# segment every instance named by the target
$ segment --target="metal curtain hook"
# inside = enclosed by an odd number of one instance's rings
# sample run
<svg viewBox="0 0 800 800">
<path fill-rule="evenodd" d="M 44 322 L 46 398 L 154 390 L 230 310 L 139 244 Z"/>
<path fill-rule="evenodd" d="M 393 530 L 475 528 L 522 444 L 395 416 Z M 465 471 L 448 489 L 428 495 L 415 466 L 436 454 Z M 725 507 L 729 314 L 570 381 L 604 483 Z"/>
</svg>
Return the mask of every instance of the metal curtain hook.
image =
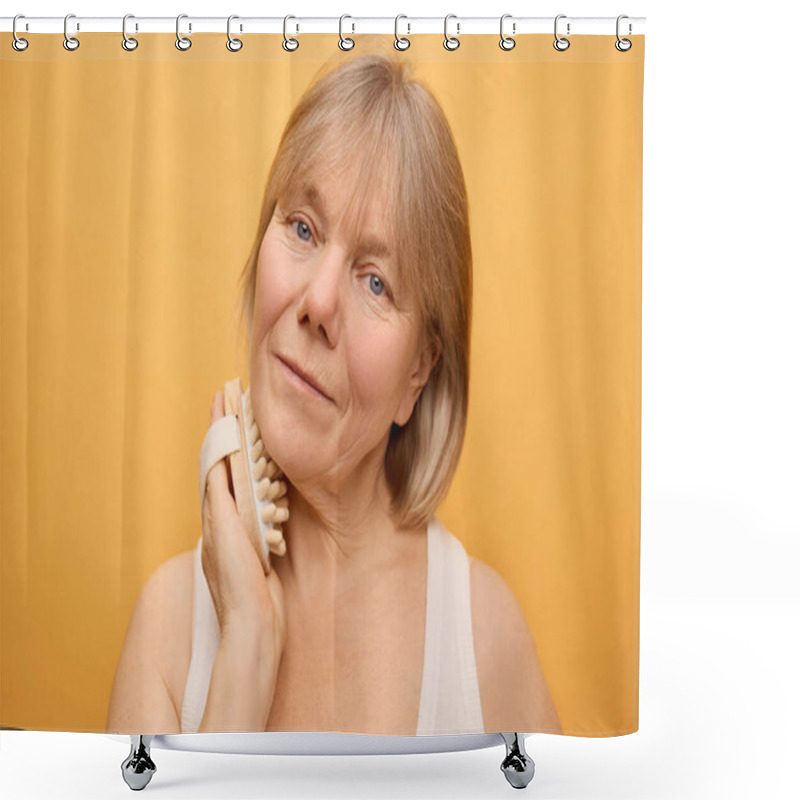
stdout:
<svg viewBox="0 0 800 800">
<path fill-rule="evenodd" d="M 632 41 L 626 38 L 620 38 L 620 20 L 630 18 L 626 15 L 621 15 L 617 17 L 616 26 L 616 33 L 617 41 L 615 42 L 615 46 L 618 51 L 626 52 L 632 48 Z M 630 32 L 630 24 L 629 26 L 629 34 Z"/>
<path fill-rule="evenodd" d="M 340 17 L 339 24 L 339 47 L 343 50 L 348 51 L 354 48 L 355 42 L 353 38 L 343 36 L 342 30 L 343 20 L 346 18 L 353 19 L 349 14 L 345 14 Z M 353 22 L 352 26 L 352 30 L 354 33 L 355 26 Z"/>
<path fill-rule="evenodd" d="M 287 36 L 287 23 L 289 19 L 297 19 L 292 15 L 288 15 L 284 17 L 283 32 L 284 40 L 282 44 L 285 51 L 292 52 L 298 49 L 300 44 L 298 39 Z"/>
<path fill-rule="evenodd" d="M 447 50 L 452 51 L 456 50 L 460 45 L 460 41 L 457 37 L 450 37 L 447 30 L 449 18 L 457 18 L 457 14 L 449 14 L 445 17 L 444 24 L 444 38 L 443 45 Z M 460 24 L 457 20 L 456 31 L 457 36 L 460 31 Z"/>
<path fill-rule="evenodd" d="M 188 18 L 188 14 L 178 14 L 176 21 L 176 48 L 182 51 L 186 51 L 191 47 L 192 43 L 190 39 L 181 35 L 180 30 L 180 20 L 183 18 Z M 191 23 L 189 23 L 189 31 L 191 34 Z"/>
<path fill-rule="evenodd" d="M 554 46 L 557 51 L 564 51 L 568 49 L 570 45 L 570 43 L 568 39 L 559 36 L 558 31 L 558 20 L 562 18 L 567 18 L 566 14 L 560 14 L 555 17 L 554 30 L 555 37 Z M 570 33 L 570 23 L 567 21 L 567 37 Z"/>
<path fill-rule="evenodd" d="M 64 21 L 64 40 L 63 44 L 64 48 L 70 51 L 76 50 L 80 44 L 77 38 L 69 36 L 67 31 L 68 21 L 69 18 L 76 18 L 75 14 L 70 13 L 65 16 Z M 79 22 L 76 29 L 79 31 Z"/>
<path fill-rule="evenodd" d="M 25 39 L 17 36 L 16 29 L 17 20 L 21 18 L 26 18 L 21 13 L 14 16 L 12 24 L 12 32 L 13 36 L 12 45 L 14 49 L 20 52 L 27 49 L 29 42 Z"/>
<path fill-rule="evenodd" d="M 134 18 L 134 14 L 127 14 L 123 17 L 122 26 L 122 31 L 123 37 L 121 45 L 126 51 L 134 51 L 138 46 L 138 39 L 128 36 L 126 32 L 126 23 L 129 18 Z M 138 31 L 138 25 L 136 27 Z"/>
<path fill-rule="evenodd" d="M 231 23 L 232 19 L 239 19 L 239 15 L 229 15 L 227 23 L 227 38 L 226 47 L 231 52 L 237 52 L 241 50 L 243 46 L 243 44 L 241 40 L 237 38 L 232 38 L 231 33 Z"/>
<path fill-rule="evenodd" d="M 407 19 L 406 15 L 402 14 L 395 17 L 395 38 L 394 47 L 400 51 L 406 51 L 411 45 L 410 39 L 398 36 L 398 24 L 400 19 L 403 18 Z M 407 23 L 408 32 L 410 35 L 410 23 Z"/>
<path fill-rule="evenodd" d="M 510 14 L 503 14 L 500 20 L 500 40 L 499 44 L 500 48 L 506 51 L 512 50 L 515 46 L 516 42 L 512 37 L 508 37 L 504 35 L 503 26 L 504 28 L 504 20 L 513 16 Z M 512 22 L 512 33 L 515 33 L 515 23 Z"/>
</svg>

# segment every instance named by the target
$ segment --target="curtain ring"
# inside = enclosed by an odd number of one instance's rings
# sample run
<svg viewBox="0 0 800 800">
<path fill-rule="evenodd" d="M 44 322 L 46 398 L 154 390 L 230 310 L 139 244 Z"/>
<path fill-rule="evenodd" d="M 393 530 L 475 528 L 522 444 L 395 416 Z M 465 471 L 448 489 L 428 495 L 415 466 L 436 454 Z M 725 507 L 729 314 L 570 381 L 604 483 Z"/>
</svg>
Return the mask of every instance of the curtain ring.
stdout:
<svg viewBox="0 0 800 800">
<path fill-rule="evenodd" d="M 570 43 L 568 39 L 559 36 L 558 31 L 558 20 L 561 18 L 567 18 L 567 15 L 563 14 L 558 14 L 555 19 L 554 29 L 555 37 L 554 46 L 556 50 L 562 52 L 568 49 L 570 45 Z M 567 21 L 567 36 L 570 32 L 570 23 Z"/>
<path fill-rule="evenodd" d="M 406 51 L 411 45 L 410 39 L 402 37 L 399 37 L 398 30 L 398 25 L 399 19 L 403 18 L 407 19 L 406 15 L 402 14 L 395 17 L 395 38 L 394 47 L 399 51 Z M 408 31 L 410 34 L 410 24 L 407 23 L 408 27 Z"/>
<path fill-rule="evenodd" d="M 126 51 L 132 51 L 138 48 L 138 40 L 133 37 L 129 37 L 126 32 L 126 23 L 128 18 L 134 18 L 134 14 L 127 14 L 123 17 L 122 28 L 123 39 L 121 45 Z"/>
<path fill-rule="evenodd" d="M 284 17 L 283 32 L 284 40 L 282 44 L 285 51 L 292 52 L 298 49 L 300 44 L 298 39 L 287 36 L 287 21 L 290 19 L 297 19 L 292 15 L 288 15 Z"/>
<path fill-rule="evenodd" d="M 457 14 L 449 14 L 445 17 L 444 24 L 444 37 L 443 46 L 449 51 L 455 51 L 460 45 L 460 40 L 456 37 L 449 37 L 447 30 L 448 19 L 457 17 Z M 460 23 L 457 22 L 457 35 L 460 28 Z"/>
<path fill-rule="evenodd" d="M 29 44 L 27 40 L 17 36 L 16 29 L 17 19 L 22 18 L 26 18 L 21 13 L 14 16 L 12 24 L 12 32 L 13 36 L 12 45 L 15 50 L 20 52 L 26 50 Z"/>
<path fill-rule="evenodd" d="M 617 17 L 616 26 L 616 34 L 617 40 L 615 44 L 616 49 L 621 52 L 626 52 L 631 49 L 632 45 L 631 40 L 624 38 L 620 38 L 620 20 L 624 18 L 630 18 L 626 15 L 621 15 Z"/>
<path fill-rule="evenodd" d="M 500 48 L 506 51 L 512 50 L 515 46 L 516 42 L 512 37 L 508 37 L 504 35 L 503 26 L 504 20 L 513 16 L 510 14 L 504 14 L 500 20 L 500 40 L 499 44 Z M 512 23 L 512 33 L 515 32 L 515 23 Z"/>
<path fill-rule="evenodd" d="M 342 23 L 345 18 L 353 19 L 349 14 L 345 14 L 340 17 L 339 24 L 339 48 L 345 51 L 353 50 L 355 43 L 353 38 L 343 36 L 342 29 Z M 355 29 L 354 23 L 352 28 Z"/>
<path fill-rule="evenodd" d="M 175 44 L 176 48 L 182 51 L 186 51 L 191 47 L 192 43 L 190 39 L 181 35 L 180 30 L 180 20 L 183 18 L 188 18 L 188 14 L 178 14 L 176 21 L 176 42 Z M 189 25 L 189 30 L 191 33 L 191 22 Z"/>
<path fill-rule="evenodd" d="M 237 52 L 241 50 L 243 46 L 243 44 L 241 40 L 237 38 L 232 38 L 231 33 L 231 20 L 241 18 L 237 15 L 229 15 L 227 23 L 227 38 L 226 47 L 231 52 Z"/>
<path fill-rule="evenodd" d="M 69 36 L 67 32 L 68 19 L 77 17 L 75 14 L 70 13 L 65 16 L 64 21 L 64 40 L 63 44 L 64 48 L 70 51 L 76 50 L 79 46 L 79 41 L 77 38 Z M 79 26 L 78 24 L 77 30 L 79 30 Z"/>
</svg>

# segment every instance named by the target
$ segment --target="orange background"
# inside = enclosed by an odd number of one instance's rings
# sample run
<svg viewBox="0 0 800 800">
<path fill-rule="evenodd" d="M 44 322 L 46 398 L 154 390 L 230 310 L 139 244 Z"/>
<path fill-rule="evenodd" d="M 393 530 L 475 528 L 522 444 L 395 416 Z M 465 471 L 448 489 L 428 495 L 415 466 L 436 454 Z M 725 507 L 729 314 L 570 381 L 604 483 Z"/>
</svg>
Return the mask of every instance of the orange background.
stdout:
<svg viewBox="0 0 800 800">
<path fill-rule="evenodd" d="M 28 35 L 29 49 L 16 54 L 7 32 L 0 35 L 0 206 L 2 213 L 0 267 L 0 725 L 38 730 L 103 731 L 114 672 L 128 621 L 142 583 L 165 559 L 194 546 L 202 530 L 197 497 L 198 458 L 213 393 L 236 374 L 247 384 L 246 360 L 234 343 L 235 283 L 254 236 L 267 172 L 290 110 L 324 62 L 353 56 L 338 50 L 336 34 L 303 35 L 297 53 L 284 53 L 280 35 L 247 36 L 242 53 L 227 52 L 224 34 L 195 34 L 190 51 L 178 52 L 173 34 L 143 34 L 136 52 L 123 51 L 118 34 L 85 34 L 77 51 L 65 51 L 62 35 Z M 644 36 L 632 36 L 632 50 L 619 53 L 613 36 L 572 36 L 570 49 L 559 54 L 547 35 L 519 36 L 514 51 L 502 52 L 496 35 L 465 35 L 457 52 L 445 51 L 441 36 L 417 35 L 406 53 L 394 51 L 391 36 L 357 35 L 354 55 L 377 50 L 415 63 L 414 74 L 432 88 L 452 126 L 467 181 L 474 257 L 474 305 L 469 422 L 458 473 L 438 516 L 472 554 L 500 571 L 525 611 L 565 733 L 590 737 L 631 733 L 638 728 L 640 483 L 642 109 Z"/>
</svg>

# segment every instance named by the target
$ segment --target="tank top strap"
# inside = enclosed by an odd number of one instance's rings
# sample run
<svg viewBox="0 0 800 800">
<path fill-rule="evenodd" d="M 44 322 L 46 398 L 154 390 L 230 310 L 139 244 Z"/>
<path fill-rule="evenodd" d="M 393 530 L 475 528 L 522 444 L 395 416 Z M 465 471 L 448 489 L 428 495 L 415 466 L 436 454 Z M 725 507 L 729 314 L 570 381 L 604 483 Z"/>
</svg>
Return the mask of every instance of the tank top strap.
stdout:
<svg viewBox="0 0 800 800">
<path fill-rule="evenodd" d="M 483 721 L 472 629 L 469 558 L 461 542 L 434 516 L 428 526 L 428 566 L 425 650 L 417 735 L 438 735 L 484 733 Z"/>
<path fill-rule="evenodd" d="M 195 549 L 194 560 L 194 580 L 192 626 L 192 649 L 190 665 L 184 695 L 181 717 L 181 733 L 196 733 L 202 720 L 207 699 L 213 666 L 219 644 L 220 634 L 219 626 L 213 602 L 203 570 L 201 558 L 202 540 L 201 536 Z"/>
</svg>

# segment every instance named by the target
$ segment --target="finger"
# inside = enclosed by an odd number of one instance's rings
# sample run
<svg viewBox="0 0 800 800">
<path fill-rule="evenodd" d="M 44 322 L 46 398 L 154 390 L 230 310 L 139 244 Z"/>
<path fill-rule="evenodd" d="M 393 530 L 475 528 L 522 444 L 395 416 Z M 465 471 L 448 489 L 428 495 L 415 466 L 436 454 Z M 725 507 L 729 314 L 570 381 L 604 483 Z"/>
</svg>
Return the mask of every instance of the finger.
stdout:
<svg viewBox="0 0 800 800">
<path fill-rule="evenodd" d="M 217 391 L 212 400 L 210 422 L 211 424 L 224 414 L 223 397 L 221 391 Z"/>
<path fill-rule="evenodd" d="M 230 489 L 228 477 L 228 467 L 226 459 L 222 458 L 211 467 L 207 475 L 206 503 L 210 503 L 212 507 L 221 511 L 227 506 L 227 511 L 235 510 L 235 502 Z M 210 425 L 224 416 L 222 393 L 218 391 L 214 396 L 211 408 Z M 217 504 L 221 504 L 218 508 Z"/>
<path fill-rule="evenodd" d="M 279 578 L 273 569 L 266 578 L 273 607 L 276 624 L 279 628 L 281 642 L 285 644 L 286 632 L 286 622 L 284 600 L 282 586 Z"/>
</svg>

